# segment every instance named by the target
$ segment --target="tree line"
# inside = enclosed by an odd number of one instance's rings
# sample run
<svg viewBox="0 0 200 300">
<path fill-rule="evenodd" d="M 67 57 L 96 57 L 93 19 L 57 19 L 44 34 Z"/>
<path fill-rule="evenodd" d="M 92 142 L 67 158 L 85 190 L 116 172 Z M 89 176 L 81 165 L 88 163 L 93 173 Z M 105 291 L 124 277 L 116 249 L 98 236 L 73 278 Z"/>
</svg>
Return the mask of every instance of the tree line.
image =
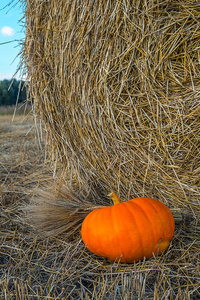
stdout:
<svg viewBox="0 0 200 300">
<path fill-rule="evenodd" d="M 21 82 L 15 79 L 13 80 L 9 80 L 5 79 L 1 81 L 0 82 L 0 106 L 2 106 L 15 105 L 18 97 L 18 103 L 25 101 L 27 99 L 27 95 L 26 90 L 25 83 L 26 82 L 22 81 Z"/>
</svg>

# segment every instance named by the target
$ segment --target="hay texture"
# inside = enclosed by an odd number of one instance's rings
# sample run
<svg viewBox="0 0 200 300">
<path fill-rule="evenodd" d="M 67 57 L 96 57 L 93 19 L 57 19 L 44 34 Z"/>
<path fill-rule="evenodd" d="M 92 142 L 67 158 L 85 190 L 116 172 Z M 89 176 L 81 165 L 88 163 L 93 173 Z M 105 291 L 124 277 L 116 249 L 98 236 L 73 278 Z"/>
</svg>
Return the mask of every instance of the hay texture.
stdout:
<svg viewBox="0 0 200 300">
<path fill-rule="evenodd" d="M 112 1 L 106 0 L 53 0 L 49 1 L 39 0 L 26 0 L 26 39 L 24 45 L 22 58 L 30 81 L 30 93 L 34 100 L 36 113 L 45 127 L 47 152 L 54 164 L 56 172 L 63 175 L 69 185 L 86 186 L 85 191 L 89 190 L 99 204 L 105 203 L 105 196 L 111 191 L 116 191 L 123 200 L 139 196 L 147 196 L 157 198 L 172 207 L 183 210 L 198 217 L 199 213 L 200 185 L 200 20 L 200 2 L 195 0 L 168 0 L 164 1 L 154 0 Z"/>
</svg>

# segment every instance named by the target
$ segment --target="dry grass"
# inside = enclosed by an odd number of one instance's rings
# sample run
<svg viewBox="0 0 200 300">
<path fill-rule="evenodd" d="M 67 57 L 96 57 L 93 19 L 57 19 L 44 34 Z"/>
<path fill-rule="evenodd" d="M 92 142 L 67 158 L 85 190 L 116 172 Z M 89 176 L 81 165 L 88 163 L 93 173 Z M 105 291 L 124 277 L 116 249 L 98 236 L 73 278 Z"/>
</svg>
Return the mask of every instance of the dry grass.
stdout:
<svg viewBox="0 0 200 300">
<path fill-rule="evenodd" d="M 9 116 L 10 115 L 14 121 L 15 116 L 20 116 L 27 115 L 29 111 L 30 114 L 32 109 L 30 102 L 24 102 L 26 103 L 21 103 L 17 105 L 7 106 L 0 106 L 0 116 L 5 116 L 5 118 Z"/>
<path fill-rule="evenodd" d="M 199 75 L 200 5 L 196 0 L 132 1 L 77 0 L 73 1 L 42 1 L 23 1 L 26 17 L 26 37 L 22 54 L 22 60 L 29 78 L 30 97 L 34 99 L 34 108 L 37 120 L 42 122 L 42 129 L 36 121 L 36 132 L 26 137 L 18 130 L 10 129 L 10 125 L 1 127 L 1 138 L 5 141 L 0 146 L 4 154 L 1 158 L 1 249 L 1 297 L 7 299 L 190 299 L 200 299 L 200 228 L 199 224 L 200 206 L 200 93 Z M 175 235 L 169 248 L 163 255 L 131 265 L 113 264 L 88 252 L 81 241 L 80 236 L 81 221 L 85 214 L 96 205 L 109 205 L 107 194 L 113 190 L 124 200 L 138 196 L 149 196 L 161 200 L 172 210 L 176 221 Z M 44 136 L 41 150 L 34 138 Z M 24 217 L 22 206 L 26 208 L 28 219 Z M 52 162 L 53 170 L 43 161 Z M 39 232 L 29 225 L 37 225 Z"/>
<path fill-rule="evenodd" d="M 10 116 L 2 116 L 0 120 L 1 155 L 0 192 L 0 288 L 0 298 L 9 300 L 14 299 L 123 299 L 199 299 L 200 295 L 199 285 L 200 271 L 199 265 L 200 261 L 200 243 L 199 236 L 200 230 L 192 216 L 177 222 L 175 236 L 169 249 L 161 256 L 142 262 L 130 265 L 111 263 L 90 253 L 85 248 L 80 238 L 80 221 L 75 233 L 68 232 L 50 237 L 38 233 L 27 224 L 22 207 L 29 206 L 30 199 L 40 197 L 41 211 L 49 217 L 47 208 L 53 207 L 56 216 L 56 209 L 67 209 L 67 204 L 76 207 L 81 203 L 80 197 L 69 192 L 68 187 L 63 186 L 59 188 L 57 183 L 59 179 L 53 179 L 53 171 L 44 161 L 44 151 L 40 149 L 34 130 L 30 130 L 34 124 L 31 117 L 25 123 L 21 123 L 22 117 L 20 117 L 12 124 Z M 43 209 L 42 203 L 49 205 Z M 74 201 L 69 204 L 69 197 Z M 58 229 L 62 228 L 59 223 Z"/>
</svg>

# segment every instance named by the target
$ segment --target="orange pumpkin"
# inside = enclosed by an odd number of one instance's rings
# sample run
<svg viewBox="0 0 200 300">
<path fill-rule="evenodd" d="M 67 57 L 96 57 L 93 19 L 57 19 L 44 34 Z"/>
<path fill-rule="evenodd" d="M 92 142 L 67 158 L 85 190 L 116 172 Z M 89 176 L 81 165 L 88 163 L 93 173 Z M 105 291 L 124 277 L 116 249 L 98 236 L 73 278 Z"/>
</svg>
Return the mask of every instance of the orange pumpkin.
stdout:
<svg viewBox="0 0 200 300">
<path fill-rule="evenodd" d="M 87 215 L 82 224 L 81 233 L 83 241 L 86 246 L 90 251 L 99 256 L 108 258 L 111 261 L 118 261 L 126 263 L 132 263 L 135 261 L 143 260 L 144 258 L 148 259 L 154 255 L 152 254 L 160 254 L 167 249 L 174 234 L 175 226 L 174 220 L 172 214 L 165 204 L 159 201 L 154 199 L 142 197 L 137 198 L 121 203 L 118 197 L 115 193 L 110 193 L 111 197 L 115 205 L 102 208 L 96 209 Z"/>
</svg>

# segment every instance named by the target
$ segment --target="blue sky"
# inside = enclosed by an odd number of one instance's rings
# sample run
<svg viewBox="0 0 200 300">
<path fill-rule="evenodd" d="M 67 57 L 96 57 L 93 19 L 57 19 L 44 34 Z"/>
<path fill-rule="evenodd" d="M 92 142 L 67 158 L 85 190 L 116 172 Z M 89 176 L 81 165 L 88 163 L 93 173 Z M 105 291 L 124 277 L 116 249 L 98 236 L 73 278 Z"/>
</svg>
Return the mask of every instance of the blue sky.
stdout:
<svg viewBox="0 0 200 300">
<path fill-rule="evenodd" d="M 20 3 L 16 0 L 15 1 L 11 0 L 0 0 L 0 80 L 5 79 L 11 79 L 17 69 L 20 60 L 17 56 L 21 49 L 19 45 L 19 40 L 24 39 L 25 33 L 23 26 L 23 21 L 19 22 L 19 21 L 23 16 L 23 11 Z M 19 72 L 16 77 L 17 79 L 21 78 Z M 11 4 L 8 7 L 4 8 L 7 4 Z"/>
</svg>

